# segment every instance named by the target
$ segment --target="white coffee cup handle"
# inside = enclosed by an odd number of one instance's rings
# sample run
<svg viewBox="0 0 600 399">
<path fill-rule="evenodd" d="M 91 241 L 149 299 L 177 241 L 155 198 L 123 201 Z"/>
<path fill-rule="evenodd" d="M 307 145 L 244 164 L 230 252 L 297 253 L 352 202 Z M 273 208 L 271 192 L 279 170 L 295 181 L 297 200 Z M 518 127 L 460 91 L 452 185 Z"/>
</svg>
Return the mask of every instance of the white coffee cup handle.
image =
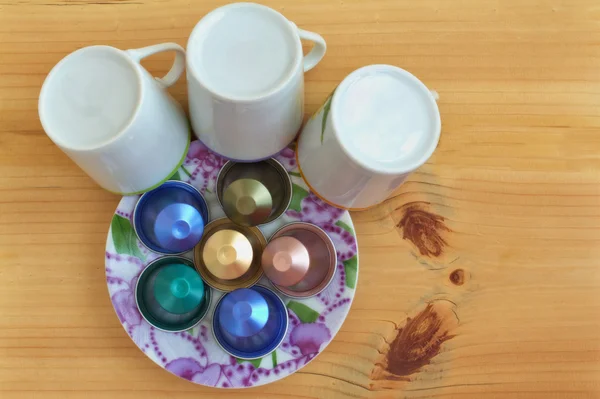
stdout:
<svg viewBox="0 0 600 399">
<path fill-rule="evenodd" d="M 185 67 L 185 51 L 179 44 L 173 43 L 163 43 L 154 45 L 137 49 L 130 49 L 125 52 L 135 61 L 139 63 L 142 59 L 161 52 L 170 51 L 175 51 L 175 59 L 173 65 L 168 73 L 163 78 L 155 78 L 163 87 L 171 87 L 179 78 L 184 71 Z"/>
<path fill-rule="evenodd" d="M 326 43 L 322 36 L 316 33 L 308 31 L 303 30 L 295 26 L 298 32 L 299 38 L 306 40 L 314 42 L 314 46 L 310 52 L 304 57 L 303 62 L 303 67 L 305 73 L 313 68 L 321 61 L 325 54 L 326 50 Z"/>
</svg>

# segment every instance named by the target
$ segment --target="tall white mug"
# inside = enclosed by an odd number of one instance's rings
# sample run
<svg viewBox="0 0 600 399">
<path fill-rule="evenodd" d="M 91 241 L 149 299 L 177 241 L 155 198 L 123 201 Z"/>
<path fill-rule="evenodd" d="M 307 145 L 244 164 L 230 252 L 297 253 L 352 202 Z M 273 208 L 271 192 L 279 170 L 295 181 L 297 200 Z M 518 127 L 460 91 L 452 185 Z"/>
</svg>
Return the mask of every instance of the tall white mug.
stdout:
<svg viewBox="0 0 600 399">
<path fill-rule="evenodd" d="M 305 181 L 314 193 L 330 204 L 340 208 L 358 210 L 371 207 L 383 201 L 407 178 L 410 173 L 424 164 L 434 152 L 439 140 L 441 129 L 441 121 L 436 101 L 437 93 L 431 91 L 417 78 L 405 70 L 389 65 L 371 65 L 356 70 L 345 78 L 308 122 L 300 135 L 297 152 L 299 168 Z"/>
<path fill-rule="evenodd" d="M 234 3 L 214 10 L 205 16 L 193 29 L 187 44 L 187 74 L 190 118 L 194 132 L 207 147 L 226 158 L 248 162 L 268 158 L 281 151 L 294 140 L 302 124 L 304 97 L 304 73 L 315 67 L 325 54 L 326 46 L 324 39 L 317 34 L 300 29 L 278 12 L 265 6 L 251 3 Z M 314 42 L 314 48 L 303 57 L 301 39 Z"/>
<path fill-rule="evenodd" d="M 175 83 L 183 72 L 185 65 L 185 53 L 182 47 L 174 43 L 165 43 L 143 48 L 124 51 L 108 46 L 93 46 L 80 49 L 63 58 L 51 71 L 45 80 L 40 93 L 38 108 L 40 120 L 45 131 L 52 141 L 58 146 L 95 181 L 106 190 L 125 195 L 129 195 L 147 191 L 159 185 L 173 175 L 183 161 L 190 141 L 189 126 L 181 106 L 166 93 L 166 88 Z M 162 51 L 175 51 L 175 61 L 170 71 L 162 79 L 154 78 L 140 64 L 141 59 Z"/>
</svg>

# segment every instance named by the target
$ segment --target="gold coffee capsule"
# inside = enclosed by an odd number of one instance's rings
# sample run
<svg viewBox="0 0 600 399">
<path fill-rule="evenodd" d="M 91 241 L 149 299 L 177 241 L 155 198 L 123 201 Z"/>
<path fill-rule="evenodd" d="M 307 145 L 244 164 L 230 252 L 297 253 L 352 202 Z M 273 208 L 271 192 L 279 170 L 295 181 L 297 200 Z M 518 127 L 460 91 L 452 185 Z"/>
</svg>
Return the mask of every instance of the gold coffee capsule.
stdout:
<svg viewBox="0 0 600 399">
<path fill-rule="evenodd" d="M 222 218 L 209 223 L 205 228 L 203 237 L 194 250 L 194 265 L 204 281 L 210 286 L 216 289 L 227 292 L 240 288 L 245 288 L 253 285 L 262 277 L 261 255 L 266 245 L 266 240 L 258 228 L 241 226 L 226 218 Z"/>
<path fill-rule="evenodd" d="M 233 230 L 224 229 L 216 232 L 208 238 L 202 252 L 202 257 L 206 267 L 212 275 L 220 279 L 227 280 L 233 280 L 240 277 L 246 273 L 252 264 L 253 254 L 253 248 L 248 239 L 240 232 Z"/>
</svg>

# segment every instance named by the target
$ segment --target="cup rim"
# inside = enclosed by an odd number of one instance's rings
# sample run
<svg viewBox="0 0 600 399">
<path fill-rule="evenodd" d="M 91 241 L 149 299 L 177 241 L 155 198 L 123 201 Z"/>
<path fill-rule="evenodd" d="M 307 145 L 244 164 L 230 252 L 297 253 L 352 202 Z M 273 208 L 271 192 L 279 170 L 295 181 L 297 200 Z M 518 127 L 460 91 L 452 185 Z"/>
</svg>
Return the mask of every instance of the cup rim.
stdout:
<svg viewBox="0 0 600 399">
<path fill-rule="evenodd" d="M 333 133 L 340 147 L 344 153 L 350 160 L 361 168 L 365 169 L 371 173 L 382 175 L 398 175 L 410 173 L 425 164 L 437 147 L 441 133 L 441 119 L 438 106 L 429 89 L 415 76 L 409 72 L 396 66 L 384 64 L 374 64 L 362 67 L 354 71 L 347 75 L 335 90 L 331 100 L 331 110 L 330 115 Z M 426 149 L 416 161 L 403 163 L 399 166 L 387 169 L 380 169 L 356 157 L 340 138 L 340 129 L 337 122 L 336 113 L 337 106 L 349 85 L 362 75 L 369 70 L 374 70 L 378 72 L 385 71 L 390 71 L 401 74 L 405 78 L 413 82 L 425 96 L 427 104 L 435 111 L 433 133 L 433 138 Z"/>
<path fill-rule="evenodd" d="M 38 115 L 43 128 L 48 137 L 55 143 L 66 150 L 81 152 L 85 152 L 97 150 L 106 147 L 115 142 L 124 135 L 125 132 L 130 129 L 140 110 L 144 91 L 142 78 L 137 65 L 124 51 L 114 47 L 106 45 L 95 45 L 84 47 L 76 50 L 61 59 L 50 71 L 43 82 L 38 101 Z M 74 146 L 67 141 L 63 140 L 62 136 L 56 134 L 49 128 L 45 114 L 46 105 L 50 99 L 48 93 L 50 82 L 58 72 L 57 71 L 71 58 L 82 53 L 88 52 L 97 50 L 106 50 L 114 53 L 118 55 L 130 65 L 135 73 L 137 80 L 138 96 L 135 108 L 123 128 L 106 140 L 94 146 Z"/>
<path fill-rule="evenodd" d="M 302 46 L 297 31 L 294 29 L 295 25 L 282 14 L 271 8 L 260 4 L 248 2 L 239 2 L 225 5 L 211 11 L 202 17 L 193 28 L 189 36 L 186 46 L 186 71 L 188 75 L 188 82 L 191 81 L 190 76 L 198 84 L 213 96 L 223 101 L 245 104 L 251 104 L 267 100 L 283 90 L 293 79 L 302 63 Z M 210 18 L 214 18 L 217 13 L 237 8 L 243 8 L 246 7 L 261 10 L 274 16 L 283 22 L 284 29 L 288 31 L 295 38 L 296 46 L 296 52 L 293 66 L 289 68 L 287 75 L 275 86 L 259 96 L 232 96 L 221 93 L 208 85 L 193 66 L 191 59 L 194 52 L 191 46 L 192 40 L 198 35 L 201 28 Z M 303 75 L 303 70 L 299 72 Z"/>
</svg>

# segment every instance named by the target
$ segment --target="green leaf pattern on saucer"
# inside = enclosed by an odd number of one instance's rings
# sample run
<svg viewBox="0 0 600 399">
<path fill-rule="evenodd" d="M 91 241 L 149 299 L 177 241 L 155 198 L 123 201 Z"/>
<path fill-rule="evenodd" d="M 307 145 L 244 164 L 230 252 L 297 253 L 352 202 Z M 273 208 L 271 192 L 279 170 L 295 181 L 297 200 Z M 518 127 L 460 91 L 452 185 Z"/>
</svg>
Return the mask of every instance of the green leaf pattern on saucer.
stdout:
<svg viewBox="0 0 600 399">
<path fill-rule="evenodd" d="M 112 219 L 111 226 L 112 237 L 117 254 L 129 254 L 143 260 L 144 258 L 137 245 L 137 237 L 129 219 L 119 215 L 115 214 Z"/>
<path fill-rule="evenodd" d="M 321 144 L 322 144 L 324 140 L 324 136 L 326 129 L 327 122 L 330 111 L 331 104 L 332 98 L 337 88 L 337 86 L 330 94 L 326 99 L 322 106 L 321 106 L 313 116 L 313 118 L 318 115 L 323 110 L 323 114 L 321 124 Z"/>
</svg>

